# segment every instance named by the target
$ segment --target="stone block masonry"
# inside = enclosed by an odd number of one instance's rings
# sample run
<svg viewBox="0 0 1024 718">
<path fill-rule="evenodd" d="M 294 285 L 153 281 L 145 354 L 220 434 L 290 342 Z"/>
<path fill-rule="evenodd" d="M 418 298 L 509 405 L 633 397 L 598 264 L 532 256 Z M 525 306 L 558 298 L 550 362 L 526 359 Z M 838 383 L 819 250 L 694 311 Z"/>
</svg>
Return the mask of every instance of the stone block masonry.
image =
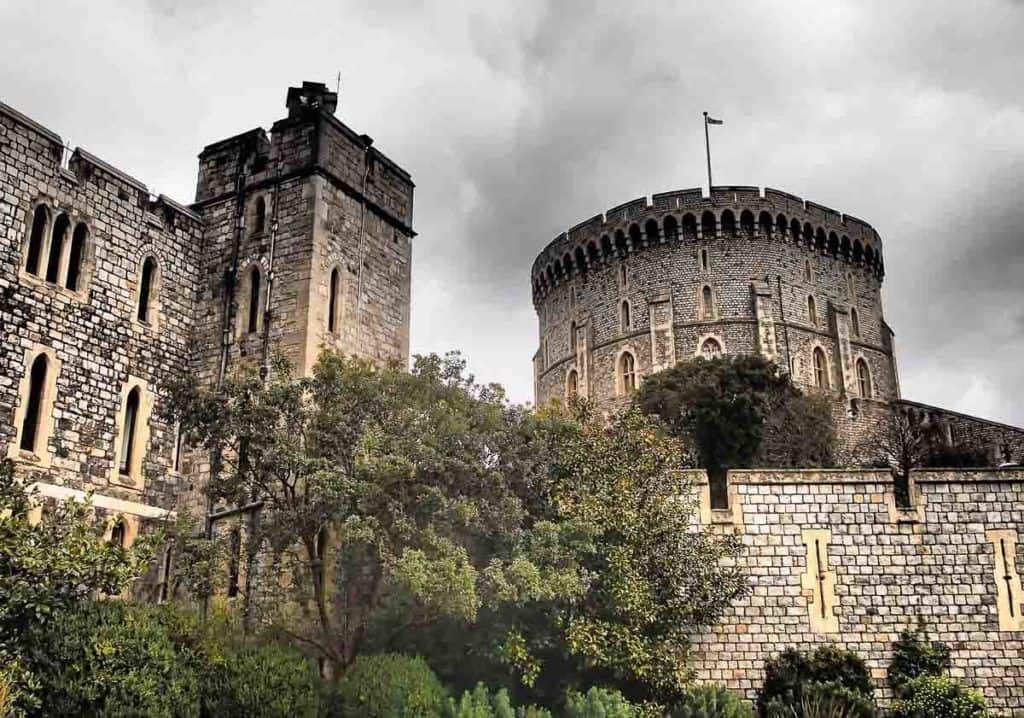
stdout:
<svg viewBox="0 0 1024 718">
<path fill-rule="evenodd" d="M 695 637 L 694 666 L 698 681 L 720 683 L 753 699 L 762 683 L 764 661 L 789 647 L 807 650 L 830 642 L 857 652 L 868 663 L 881 703 L 892 699 L 885 679 L 893 641 L 920 616 L 926 619 L 930 636 L 952 648 L 952 676 L 982 691 L 992 707 L 1002 714 L 1024 717 L 1024 602 L 1018 573 L 1024 565 L 1021 541 L 1024 536 L 1024 469 L 913 472 L 913 510 L 898 511 L 888 471 L 734 471 L 729 474 L 731 507 L 729 512 L 711 511 L 701 472 L 691 472 L 703 494 L 702 521 L 718 530 L 738 532 L 746 548 L 742 562 L 750 577 L 751 593 L 731 608 L 720 624 Z"/>
</svg>

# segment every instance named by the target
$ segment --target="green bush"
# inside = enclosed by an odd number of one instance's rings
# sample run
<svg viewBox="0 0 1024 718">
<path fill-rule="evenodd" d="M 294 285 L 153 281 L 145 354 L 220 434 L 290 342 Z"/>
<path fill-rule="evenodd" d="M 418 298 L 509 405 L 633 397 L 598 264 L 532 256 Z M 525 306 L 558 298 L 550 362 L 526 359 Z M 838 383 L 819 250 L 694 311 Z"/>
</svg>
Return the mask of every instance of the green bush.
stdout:
<svg viewBox="0 0 1024 718">
<path fill-rule="evenodd" d="M 931 676 L 922 676 L 908 682 L 904 687 L 904 698 L 894 702 L 891 711 L 891 718 L 990 718 L 991 715 L 981 694 L 965 687 L 948 678 Z"/>
<path fill-rule="evenodd" d="M 945 674 L 950 664 L 950 649 L 942 642 L 930 642 L 926 640 L 924 621 L 920 621 L 915 629 L 908 629 L 902 632 L 899 639 L 893 644 L 893 655 L 888 671 L 888 680 L 896 696 L 903 696 L 905 687 L 913 679 L 924 676 L 938 677 Z"/>
<path fill-rule="evenodd" d="M 42 715 L 139 716 L 199 716 L 202 684 L 194 665 L 181 654 L 159 617 L 158 608 L 123 604 L 117 600 L 83 605 L 77 612 L 60 614 L 46 630 L 35 631 L 27 650 L 27 666 L 38 682 L 36 694 Z"/>
<path fill-rule="evenodd" d="M 330 695 L 327 715 L 345 718 L 435 718 L 443 713 L 446 697 L 444 688 L 423 658 L 393 654 L 359 656 L 341 676 Z"/>
<path fill-rule="evenodd" d="M 703 686 L 688 689 L 683 696 L 672 708 L 670 712 L 670 718 L 753 718 L 753 710 L 750 704 L 721 686 Z"/>
<path fill-rule="evenodd" d="M 465 691 L 458 701 L 453 698 L 449 698 L 446 706 L 445 718 L 551 718 L 551 713 L 545 709 L 532 706 L 515 708 L 512 704 L 508 691 L 504 688 L 491 695 L 484 683 L 478 683 L 473 691 Z"/>
<path fill-rule="evenodd" d="M 584 694 L 573 691 L 568 692 L 565 713 L 566 718 L 638 718 L 636 708 L 624 698 L 619 691 L 596 687 L 592 687 Z"/>
<path fill-rule="evenodd" d="M 267 718 L 315 718 L 318 713 L 320 694 L 320 679 L 308 660 L 292 648 L 277 643 L 247 647 L 228 653 L 212 671 L 212 675 L 206 686 L 205 713 L 223 718 L 244 718 L 257 715 Z"/>
<path fill-rule="evenodd" d="M 765 683 L 758 696 L 758 712 L 765 718 L 780 716 L 803 718 L 804 694 L 814 685 L 821 684 L 815 691 L 813 697 L 816 702 L 823 702 L 827 693 L 829 703 L 836 706 L 843 705 L 857 716 L 866 718 L 873 715 L 873 689 L 868 671 L 864 663 L 855 653 L 832 646 L 823 646 L 809 654 L 790 649 L 767 661 L 765 667 Z"/>
</svg>

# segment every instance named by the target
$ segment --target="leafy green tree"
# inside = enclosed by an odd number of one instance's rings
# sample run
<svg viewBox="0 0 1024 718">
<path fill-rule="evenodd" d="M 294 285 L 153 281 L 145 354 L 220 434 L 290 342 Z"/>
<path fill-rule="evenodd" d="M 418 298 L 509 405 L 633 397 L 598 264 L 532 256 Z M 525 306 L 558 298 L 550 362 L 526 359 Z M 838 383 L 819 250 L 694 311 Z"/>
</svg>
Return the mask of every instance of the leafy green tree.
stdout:
<svg viewBox="0 0 1024 718">
<path fill-rule="evenodd" d="M 922 676 L 908 682 L 904 688 L 904 697 L 894 702 L 889 715 L 893 718 L 990 718 L 993 714 L 988 708 L 983 696 L 978 692 L 968 688 L 946 677 Z"/>
<path fill-rule="evenodd" d="M 765 682 L 758 696 L 759 713 L 766 718 L 805 718 L 803 709 L 805 705 L 819 707 L 827 704 L 858 718 L 870 718 L 873 714 L 873 688 L 868 670 L 862 659 L 854 653 L 834 646 L 822 646 L 809 654 L 791 648 L 765 663 Z"/>
<path fill-rule="evenodd" d="M 380 368 L 325 352 L 309 377 L 292 379 L 281 366 L 266 385 L 253 373 L 232 377 L 220 391 L 200 388 L 187 380 L 173 390 L 170 408 L 193 439 L 218 458 L 208 491 L 217 499 L 238 505 L 262 501 L 258 523 L 250 526 L 249 554 L 262 556 L 250 573 L 249 610 L 324 657 L 328 666 L 345 669 L 361 651 L 374 629 L 397 635 L 450 616 L 471 623 L 489 594 L 487 583 L 501 582 L 502 562 L 519 539 L 525 513 L 510 481 L 510 466 L 519 462 L 518 411 L 509 407 L 500 388 L 476 385 L 458 355 L 417 357 L 410 373 L 395 367 Z"/>
<path fill-rule="evenodd" d="M 342 718 L 435 718 L 442 715 L 446 700 L 445 690 L 423 658 L 391 654 L 359 656 L 339 679 L 328 707 L 330 715 Z"/>
<path fill-rule="evenodd" d="M 454 698 L 449 698 L 446 707 L 445 718 L 551 718 L 550 711 L 535 706 L 519 707 L 514 707 L 509 692 L 503 688 L 492 694 L 483 683 L 478 683 L 474 689 L 465 691 L 457 702 Z"/>
<path fill-rule="evenodd" d="M 775 363 L 761 357 L 728 355 L 709 359 L 698 358 L 646 377 L 636 400 L 642 412 L 659 416 L 669 432 L 683 440 L 709 474 L 716 492 L 720 493 L 726 470 L 732 468 L 748 468 L 758 463 L 778 467 L 831 466 L 834 460 L 835 432 L 832 416 L 825 401 L 804 396 L 779 369 Z M 715 504 L 721 504 L 723 497 L 718 495 Z"/>
<path fill-rule="evenodd" d="M 641 718 L 638 709 L 625 699 L 621 693 L 615 690 L 597 687 L 592 687 L 585 693 L 570 691 L 567 697 L 565 714 L 566 718 Z"/>
<path fill-rule="evenodd" d="M 544 703 L 554 705 L 554 692 L 569 686 L 604 685 L 621 689 L 631 700 L 669 702 L 685 688 L 690 638 L 694 631 L 715 622 L 729 604 L 747 590 L 746 578 L 734 562 L 741 548 L 736 536 L 720 537 L 694 527 L 695 494 L 676 472 L 680 457 L 679 442 L 665 434 L 654 420 L 634 409 L 605 421 L 593 416 L 585 405 L 579 405 L 569 423 L 557 418 L 537 421 L 534 453 L 547 456 L 548 471 L 530 489 L 533 499 L 528 555 L 536 566 L 569 566 L 575 579 L 545 600 L 534 600 L 516 618 L 503 646 L 503 655 L 529 685 L 537 686 Z"/>
</svg>

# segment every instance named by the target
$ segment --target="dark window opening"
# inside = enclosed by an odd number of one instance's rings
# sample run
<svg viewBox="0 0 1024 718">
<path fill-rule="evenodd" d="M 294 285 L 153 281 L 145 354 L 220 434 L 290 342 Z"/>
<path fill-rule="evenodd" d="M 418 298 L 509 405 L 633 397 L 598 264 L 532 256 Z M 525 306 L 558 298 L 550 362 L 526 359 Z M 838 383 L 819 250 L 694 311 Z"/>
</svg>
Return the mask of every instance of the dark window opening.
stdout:
<svg viewBox="0 0 1024 718">
<path fill-rule="evenodd" d="M 123 520 L 118 520 L 113 526 L 111 530 L 110 541 L 111 544 L 120 548 L 126 548 L 126 543 L 127 533 L 126 526 Z"/>
<path fill-rule="evenodd" d="M 254 228 L 254 233 L 262 233 L 265 229 L 266 208 L 263 196 L 256 199 L 255 209 Z"/>
<path fill-rule="evenodd" d="M 135 437 L 140 398 L 140 389 L 136 387 L 130 391 L 126 400 L 123 428 L 122 443 L 119 464 L 119 470 L 122 475 L 130 475 L 135 447 Z"/>
<path fill-rule="evenodd" d="M 140 322 L 149 323 L 151 318 L 151 295 L 155 279 L 156 269 L 156 262 L 151 258 L 147 258 L 143 264 L 140 283 L 140 287 L 137 313 L 137 317 Z"/>
<path fill-rule="evenodd" d="M 73 236 L 69 254 L 68 266 L 65 287 L 73 291 L 78 291 L 81 279 L 82 269 L 88 232 L 86 225 L 80 223 L 76 227 Z"/>
<path fill-rule="evenodd" d="M 240 590 L 241 546 L 241 531 L 237 528 L 231 531 L 230 536 L 229 573 L 229 577 L 227 593 L 228 597 L 235 597 L 239 594 Z"/>
<path fill-rule="evenodd" d="M 261 275 L 258 268 L 253 268 L 250 274 L 250 290 L 248 320 L 248 332 L 252 333 L 257 331 L 259 327 L 260 303 L 260 293 Z"/>
<path fill-rule="evenodd" d="M 337 315 L 338 311 L 338 297 L 340 289 L 340 273 L 338 268 L 334 268 L 331 274 L 329 292 L 328 321 L 328 330 L 332 333 L 337 333 L 338 321 Z"/>
<path fill-rule="evenodd" d="M 40 355 L 33 362 L 30 370 L 28 399 L 22 426 L 20 449 L 35 453 L 38 439 L 38 434 L 48 366 L 48 361 L 46 355 Z"/>
<path fill-rule="evenodd" d="M 54 225 L 52 233 L 45 280 L 52 283 L 57 283 L 59 279 L 61 259 L 65 238 L 70 225 L 67 215 L 61 214 L 57 219 Z"/>
<path fill-rule="evenodd" d="M 44 206 L 38 206 L 34 213 L 31 233 L 26 260 L 25 268 L 28 273 L 39 276 L 40 262 L 43 248 L 43 244 L 48 218 L 48 212 Z"/>
</svg>

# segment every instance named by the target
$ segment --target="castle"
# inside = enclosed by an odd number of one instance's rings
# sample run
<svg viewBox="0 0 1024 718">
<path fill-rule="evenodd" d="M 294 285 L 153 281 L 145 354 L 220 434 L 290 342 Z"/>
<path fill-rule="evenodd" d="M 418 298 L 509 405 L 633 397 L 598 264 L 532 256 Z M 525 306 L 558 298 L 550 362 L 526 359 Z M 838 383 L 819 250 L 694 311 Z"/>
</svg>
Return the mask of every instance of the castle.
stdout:
<svg viewBox="0 0 1024 718">
<path fill-rule="evenodd" d="M 357 133 L 333 116 L 338 97 L 317 82 L 288 89 L 287 114 L 267 131 L 257 128 L 206 146 L 200 154 L 195 203 L 185 207 L 162 195 L 153 197 L 144 184 L 81 148 L 68 152 L 60 136 L 8 106 L 0 104 L 0 410 L 0 441 L 19 474 L 36 483 L 42 496 L 56 500 L 94 490 L 97 513 L 121 518 L 108 530 L 126 545 L 134 539 L 142 521 L 166 516 L 178 507 L 196 504 L 209 460 L 185 446 L 176 428 L 160 412 L 169 384 L 189 370 L 210 385 L 222 380 L 229 368 L 247 363 L 267 372 L 272 354 L 283 356 L 300 372 L 307 373 L 324 347 L 382 363 L 408 361 L 413 185 L 410 175 L 377 149 L 369 136 Z"/>
<path fill-rule="evenodd" d="M 305 373 L 324 347 L 383 363 L 408 361 L 413 191 L 411 176 L 334 115 L 338 97 L 318 83 L 288 89 L 286 118 L 209 145 L 200 153 L 196 199 L 188 206 L 151 194 L 143 183 L 80 148 L 70 151 L 54 132 L 0 102 L 0 442 L 21 476 L 54 502 L 90 492 L 112 540 L 128 545 L 148 522 L 197 503 L 209 458 L 189 449 L 162 411 L 168 384 L 190 371 L 212 386 L 239 365 L 270 372 L 270 356 L 280 354 Z M 537 403 L 580 393 L 608 410 L 625 404 L 643 376 L 689 357 L 759 353 L 775 361 L 805 389 L 832 397 L 841 440 L 847 446 L 865 436 L 893 406 L 939 428 L 950 443 L 965 441 L 987 447 L 992 465 L 1024 460 L 1024 431 L 901 399 L 891 331 L 882 312 L 883 251 L 880 237 L 867 223 L 782 192 L 745 186 L 665 193 L 620 205 L 558 236 L 533 264 L 532 283 L 541 336 L 534 362 Z M 734 605 L 722 623 L 693 638 L 696 677 L 754 695 L 765 659 L 785 648 L 837 641 L 863 654 L 881 686 L 892 639 L 917 616 L 926 616 L 935 635 L 953 648 L 954 674 L 983 689 L 993 706 L 1024 714 L 1024 601 L 1020 575 L 1024 471 L 1018 468 L 915 471 L 907 507 L 896 502 L 887 470 L 733 471 L 728 478 L 728 506 L 714 506 L 704 472 L 688 473 L 701 494 L 700 523 L 742 536 L 752 593 Z M 152 586 L 160 597 L 173 568 L 165 557 Z"/>
<path fill-rule="evenodd" d="M 706 198 L 700 188 L 668 192 L 627 202 L 583 222 L 552 240 L 536 259 L 532 271 L 533 298 L 539 321 L 540 346 L 534 357 L 535 394 L 538 405 L 577 394 L 606 410 L 624 405 L 645 376 L 688 358 L 725 354 L 759 354 L 779 364 L 803 390 L 832 397 L 841 453 L 848 456 L 869 439 L 884 415 L 894 405 L 932 425 L 949 445 L 968 444 L 984 449 L 991 465 L 1024 462 L 1024 430 L 901 399 L 894 349 L 894 333 L 884 319 L 881 291 L 885 271 L 881 237 L 867 222 L 776 189 L 715 186 Z"/>
</svg>

